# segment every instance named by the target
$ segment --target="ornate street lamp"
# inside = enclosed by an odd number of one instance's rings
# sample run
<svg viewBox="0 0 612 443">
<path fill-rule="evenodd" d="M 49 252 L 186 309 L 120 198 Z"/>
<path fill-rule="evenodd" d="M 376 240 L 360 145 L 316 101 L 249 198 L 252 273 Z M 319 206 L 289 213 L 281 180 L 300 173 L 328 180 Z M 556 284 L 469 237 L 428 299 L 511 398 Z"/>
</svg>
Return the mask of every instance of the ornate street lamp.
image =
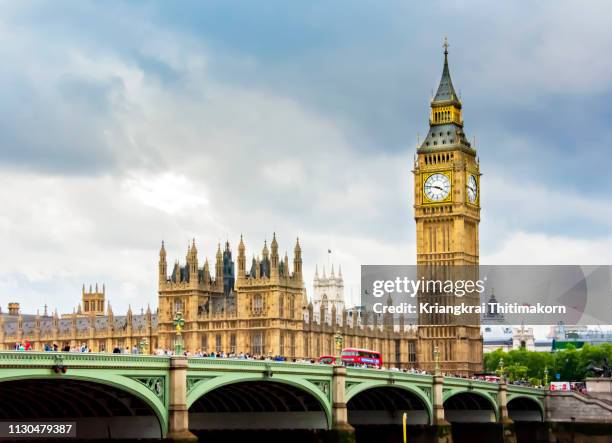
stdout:
<svg viewBox="0 0 612 443">
<path fill-rule="evenodd" d="M 175 345 L 175 355 L 181 355 L 183 352 L 183 347 L 182 332 L 185 322 L 181 311 L 178 311 L 175 316 L 173 323 L 175 327 L 176 332 Z"/>
<path fill-rule="evenodd" d="M 343 346 L 343 341 L 344 343 L 343 337 L 340 333 L 340 331 L 339 331 L 334 335 L 334 339 L 336 350 L 336 365 L 340 365 L 342 364 L 341 353 Z"/>
<path fill-rule="evenodd" d="M 142 337 L 139 342 L 140 353 L 145 355 L 148 354 L 148 341 L 147 337 Z"/>
<path fill-rule="evenodd" d="M 547 364 L 544 369 L 544 389 L 547 389 L 548 387 L 548 380 L 549 372 L 547 366 Z"/>
<path fill-rule="evenodd" d="M 499 363 L 499 371 L 498 369 L 500 376 L 500 381 L 504 381 L 504 363 L 503 358 L 500 358 Z"/>
</svg>

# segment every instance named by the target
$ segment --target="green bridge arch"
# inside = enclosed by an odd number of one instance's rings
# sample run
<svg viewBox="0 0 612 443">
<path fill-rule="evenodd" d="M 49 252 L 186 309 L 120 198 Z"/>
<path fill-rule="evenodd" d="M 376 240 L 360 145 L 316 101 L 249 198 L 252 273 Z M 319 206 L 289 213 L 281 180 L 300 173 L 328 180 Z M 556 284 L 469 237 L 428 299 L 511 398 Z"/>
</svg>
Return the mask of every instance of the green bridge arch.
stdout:
<svg viewBox="0 0 612 443">
<path fill-rule="evenodd" d="M 495 397 L 494 398 L 488 390 L 481 390 L 475 389 L 471 387 L 460 388 L 450 389 L 446 392 L 443 393 L 443 405 L 448 400 L 459 395 L 464 394 L 471 394 L 476 395 L 486 400 L 489 405 L 490 405 L 495 417 L 495 421 L 499 421 L 499 412 L 500 414 L 498 403 Z"/>
<path fill-rule="evenodd" d="M 522 393 L 515 394 L 511 393 L 508 394 L 507 403 L 509 404 L 513 401 L 519 399 L 525 399 L 530 401 L 537 405 L 539 411 L 543 421 L 546 417 L 545 412 L 545 407 L 543 403 L 542 399 L 535 397 L 531 395 L 527 395 Z"/>
<path fill-rule="evenodd" d="M 393 383 L 383 380 L 375 380 L 373 381 L 368 381 L 359 383 L 348 388 L 347 392 L 346 401 L 347 403 L 357 395 L 370 389 L 381 388 L 396 388 L 407 392 L 414 395 L 424 403 L 428 416 L 428 424 L 433 424 L 433 401 L 416 385 L 403 382 L 394 381 Z"/>
<path fill-rule="evenodd" d="M 288 374 L 275 374 L 269 377 L 265 374 L 249 373 L 244 374 L 236 373 L 231 374 L 221 375 L 215 377 L 197 382 L 193 385 L 192 389 L 188 390 L 186 404 L 188 409 L 201 397 L 210 392 L 221 387 L 244 382 L 274 382 L 289 385 L 299 389 L 313 396 L 319 403 L 325 415 L 328 429 L 332 428 L 332 414 L 331 393 L 322 391 L 320 387 L 298 375 Z"/>
<path fill-rule="evenodd" d="M 150 407 L 158 421 L 160 426 L 160 434 L 164 437 L 166 436 L 168 427 L 168 417 L 166 405 L 150 390 L 140 382 L 124 375 L 110 373 L 106 371 L 102 372 L 94 370 L 78 369 L 70 369 L 67 374 L 50 374 L 49 370 L 37 369 L 20 369 L 18 373 L 3 373 L 0 377 L 0 383 L 3 383 L 20 380 L 70 380 L 81 381 L 109 386 L 128 393 L 138 398 L 143 401 Z"/>
</svg>

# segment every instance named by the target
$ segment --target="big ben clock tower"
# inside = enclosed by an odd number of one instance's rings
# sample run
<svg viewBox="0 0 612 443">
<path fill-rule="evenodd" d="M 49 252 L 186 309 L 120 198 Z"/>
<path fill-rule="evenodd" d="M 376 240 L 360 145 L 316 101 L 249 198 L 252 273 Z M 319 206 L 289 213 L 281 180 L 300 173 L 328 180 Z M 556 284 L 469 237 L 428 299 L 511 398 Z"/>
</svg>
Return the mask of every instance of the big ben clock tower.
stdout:
<svg viewBox="0 0 612 443">
<path fill-rule="evenodd" d="M 429 278 L 446 280 L 450 276 L 467 272 L 470 279 L 477 277 L 477 267 L 479 263 L 480 173 L 476 152 L 465 136 L 462 115 L 462 104 L 452 84 L 448 63 L 448 42 L 444 42 L 444 65 L 439 87 L 431 102 L 431 109 L 429 121 L 430 129 L 422 144 L 418 147 L 414 167 L 414 212 L 416 224 L 417 264 L 421 274 L 426 273 Z M 449 314 L 419 313 L 418 361 L 421 367 L 434 372 L 438 360 L 440 370 L 455 374 L 468 375 L 482 369 L 482 343 L 478 317 L 475 313 L 471 318 Z M 478 294 L 458 300 L 453 296 L 441 294 L 420 294 L 419 298 L 427 302 L 449 305 L 458 302 L 478 304 Z"/>
</svg>

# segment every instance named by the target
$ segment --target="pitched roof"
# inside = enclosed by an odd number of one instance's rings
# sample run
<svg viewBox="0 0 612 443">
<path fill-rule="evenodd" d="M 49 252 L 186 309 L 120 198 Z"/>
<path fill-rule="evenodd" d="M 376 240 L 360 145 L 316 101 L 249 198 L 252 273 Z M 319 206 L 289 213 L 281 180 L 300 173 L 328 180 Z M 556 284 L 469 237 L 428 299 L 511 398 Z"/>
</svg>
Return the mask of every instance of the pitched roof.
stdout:
<svg viewBox="0 0 612 443">
<path fill-rule="evenodd" d="M 441 79 L 436 93 L 433 99 L 433 103 L 438 102 L 454 101 L 458 103 L 460 102 L 458 97 L 453 86 L 450 74 L 448 63 L 448 53 L 447 46 L 445 43 L 444 60 L 444 65 Z"/>
</svg>

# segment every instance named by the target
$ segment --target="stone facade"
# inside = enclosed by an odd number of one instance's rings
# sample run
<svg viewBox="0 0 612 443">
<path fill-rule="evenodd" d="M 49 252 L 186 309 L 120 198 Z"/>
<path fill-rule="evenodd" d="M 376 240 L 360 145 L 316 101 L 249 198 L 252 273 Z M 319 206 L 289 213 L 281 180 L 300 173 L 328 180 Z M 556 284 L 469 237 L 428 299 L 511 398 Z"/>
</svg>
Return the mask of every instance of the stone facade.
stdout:
<svg viewBox="0 0 612 443">
<path fill-rule="evenodd" d="M 546 398 L 546 421 L 604 422 L 608 423 L 612 422 L 612 404 L 604 400 L 591 396 L 584 395 L 571 391 L 556 391 L 550 393 Z"/>
<path fill-rule="evenodd" d="M 158 342 L 161 347 L 172 347 L 175 339 L 173 320 L 179 310 L 185 319 L 184 336 L 185 347 L 191 351 L 246 353 L 254 355 L 281 355 L 290 359 L 317 358 L 322 355 L 336 355 L 334 334 L 341 333 L 345 347 L 358 347 L 380 350 L 387 365 L 416 368 L 416 331 L 403 325 L 395 326 L 387 319 L 386 323 L 378 319 L 368 322 L 344 309 L 338 311 L 335 304 L 327 305 L 320 303 L 309 303 L 306 296 L 302 270 L 302 251 L 298 240 L 295 245 L 291 265 L 287 252 L 281 259 L 277 238 L 273 235 L 270 247 L 265 242 L 261 254 L 252 258 L 249 268 L 246 264 L 246 248 L 242 237 L 238 247 L 237 272 L 234 280 L 232 252 L 227 242 L 223 254 L 218 247 L 215 265 L 215 276 L 210 275 L 207 260 L 203 268 L 199 269 L 195 242 L 189 247 L 185 266 L 176 263 L 170 276 L 166 275 L 167 270 L 166 253 L 163 244 L 160 252 L 159 273 L 159 313 Z M 235 280 L 233 287 L 227 288 L 221 283 Z"/>
<path fill-rule="evenodd" d="M 126 315 L 115 316 L 109 303 L 104 316 L 93 312 L 88 314 L 78 313 L 78 309 L 75 313 L 59 316 L 56 311 L 53 315 L 7 314 L 0 314 L 0 349 L 13 349 L 16 343 L 29 343 L 34 350 L 44 350 L 45 345 L 53 346 L 55 343 L 60 349 L 68 346 L 75 348 L 85 345 L 94 352 L 104 351 L 111 352 L 114 347 L 129 349 L 135 346 L 142 348 L 144 352 L 150 352 L 155 348 L 157 341 L 157 316 L 148 308 L 146 312 L 139 315 L 133 315 L 130 308 Z"/>
</svg>

